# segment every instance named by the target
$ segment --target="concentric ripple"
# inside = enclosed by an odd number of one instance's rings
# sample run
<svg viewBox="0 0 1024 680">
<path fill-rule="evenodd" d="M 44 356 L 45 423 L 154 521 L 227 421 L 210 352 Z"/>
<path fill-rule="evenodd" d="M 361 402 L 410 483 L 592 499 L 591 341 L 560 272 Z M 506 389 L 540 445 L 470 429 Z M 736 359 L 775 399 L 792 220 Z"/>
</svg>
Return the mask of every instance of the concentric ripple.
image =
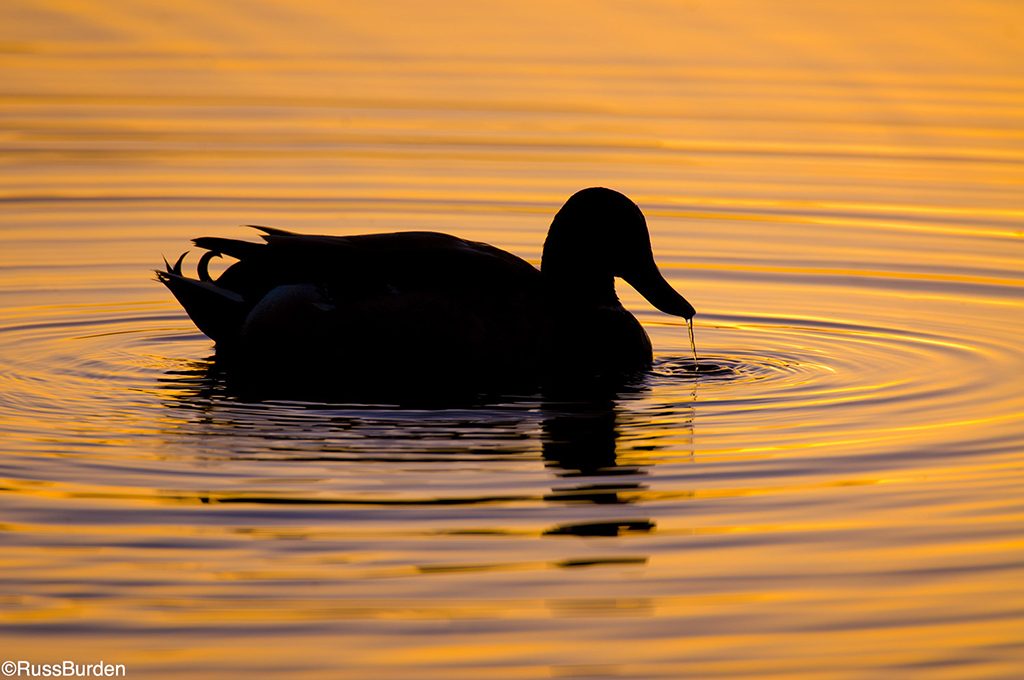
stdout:
<svg viewBox="0 0 1024 680">
<path fill-rule="evenodd" d="M 703 355 L 695 362 L 691 359 L 661 358 L 653 365 L 652 374 L 656 376 L 669 377 L 690 377 L 704 379 L 711 381 L 743 381 L 768 380 L 780 377 L 784 374 L 799 373 L 810 369 L 794 360 L 788 361 L 779 357 L 757 356 L 744 357 Z"/>
<path fill-rule="evenodd" d="M 211 345 L 179 312 L 158 313 L 148 305 L 56 308 L 46 322 L 10 321 L 0 328 L 0 342 L 19 363 L 0 366 L 9 387 L 0 397 L 0 407 L 15 416 L 8 421 L 28 434 L 41 423 L 76 422 L 73 439 L 35 438 L 35 442 L 81 443 L 81 436 L 100 438 L 166 437 L 168 416 L 184 436 L 195 427 L 218 437 L 209 445 L 261 456 L 268 440 L 283 439 L 296 455 L 320 447 L 320 456 L 384 446 L 390 454 L 403 450 L 429 456 L 441 450 L 456 452 L 465 447 L 520 455 L 539 443 L 545 403 L 543 395 L 515 395 L 470 409 L 413 410 L 373 405 L 257 403 L 238 401 L 205 357 Z M 804 441 L 808 431 L 828 431 L 832 439 L 891 440 L 909 430 L 919 442 L 934 434 L 947 442 L 950 427 L 968 417 L 995 387 L 985 373 L 989 365 L 1013 361 L 1010 348 L 995 338 L 975 339 L 973 344 L 951 336 L 897 327 L 807 318 L 745 315 L 704 315 L 698 326 L 699 361 L 695 366 L 678 325 L 654 325 L 651 331 L 659 351 L 650 376 L 619 396 L 630 409 L 693 413 L 708 451 L 716 450 L 716 440 L 731 441 L 739 424 L 771 419 L 774 446 Z M 650 428 L 645 422 L 627 422 L 622 435 Z M 988 418 L 1008 417 L 989 410 Z M 268 452 L 280 456 L 277 444 Z M 106 406 L 97 413 L 97 400 Z"/>
<path fill-rule="evenodd" d="M 161 611 L 161 624 L 214 636 L 211 626 L 251 626 L 287 599 L 290 620 L 330 626 L 492 619 L 495 586 L 509 599 L 501 620 L 524 620 L 531 629 L 556 621 L 599 622 L 617 637 L 651 616 L 656 626 L 683 627 L 703 607 L 715 617 L 740 603 L 776 621 L 772 601 L 792 601 L 787 620 L 818 630 L 821 615 L 837 626 L 860 607 L 859 593 L 835 585 L 875 581 L 891 598 L 920 587 L 921 573 L 958 574 L 974 565 L 986 571 L 1000 597 L 983 605 L 941 595 L 970 621 L 1005 613 L 1017 580 L 1001 547 L 1018 529 L 1006 487 L 1021 437 L 1018 334 L 1003 310 L 1007 294 L 990 298 L 987 287 L 959 284 L 960 303 L 921 294 L 920 276 L 907 296 L 898 277 L 866 283 L 803 281 L 803 274 L 777 273 L 767 300 L 688 253 L 693 269 L 673 267 L 683 248 L 670 239 L 658 250 L 675 285 L 696 300 L 698 362 L 694 364 L 685 325 L 653 312 L 624 286 L 619 292 L 648 328 L 657 354 L 652 372 L 618 392 L 576 402 L 534 393 L 442 408 L 347 403 L 251 402 L 234 394 L 209 358 L 213 346 L 155 284 L 131 284 L 96 302 L 70 288 L 61 293 L 77 300 L 5 308 L 0 319 L 0 422 L 5 442 L 3 500 L 13 556 L 100 547 L 83 560 L 102 580 L 75 575 L 89 595 L 81 630 L 124 618 L 126 611 Z M 42 582 L 32 559 L 8 564 L 7 579 L 36 598 L 21 600 L 15 615 L 31 621 L 62 606 L 47 584 L 66 578 L 67 562 L 46 564 Z M 213 597 L 179 567 L 200 558 L 227 589 Z M 146 559 L 148 588 L 108 593 L 108 582 L 133 583 L 139 559 Z M 141 244 L 131 271 L 144 272 L 152 248 Z M 864 623 L 891 632 L 893 623 L 883 610 Z M 962 523 L 951 533 L 936 528 L 935 515 Z M 512 633 L 498 625 L 486 634 L 499 643 Z M 188 605 L 168 610 L 168 591 Z M 444 581 L 459 594 L 438 598 Z M 716 292 L 729 304 L 700 301 Z M 773 633 L 753 622 L 750 635 Z M 631 644 L 647 644 L 642 629 Z"/>
<path fill-rule="evenodd" d="M 1024 667 L 1024 561 L 1021 557 L 1024 339 L 1024 149 L 1020 2 L 695 2 L 437 4 L 246 1 L 243 16 L 224 3 L 109 0 L 99 3 L 15 0 L 0 27 L 0 56 L 5 82 L 0 199 L 0 640 L 28 662 L 124 662 L 130 676 L 151 679 L 226 677 L 464 680 L 538 678 L 1017 678 Z M 494 244 L 537 264 L 551 217 L 570 193 L 595 184 L 621 189 L 642 206 L 659 268 L 696 309 L 696 365 L 683 320 L 660 314 L 625 283 L 616 292 L 649 332 L 655 352 L 654 370 L 618 391 L 585 395 L 524 394 L 444 406 L 247 400 L 233 390 L 210 359 L 212 348 L 150 272 L 198 236 L 253 237 L 239 222 L 334 234 L 430 229 Z"/>
</svg>

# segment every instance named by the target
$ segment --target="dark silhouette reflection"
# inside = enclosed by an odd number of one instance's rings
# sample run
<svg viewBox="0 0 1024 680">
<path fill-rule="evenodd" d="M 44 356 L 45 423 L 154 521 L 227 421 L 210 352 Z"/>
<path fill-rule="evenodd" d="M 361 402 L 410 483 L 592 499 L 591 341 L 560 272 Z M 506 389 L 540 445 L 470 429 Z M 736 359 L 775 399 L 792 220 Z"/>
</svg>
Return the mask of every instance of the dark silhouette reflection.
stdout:
<svg viewBox="0 0 1024 680">
<path fill-rule="evenodd" d="M 543 421 L 543 453 L 548 465 L 562 470 L 564 475 L 588 476 L 615 474 L 624 472 L 617 467 L 617 416 L 614 402 L 610 399 L 601 399 L 596 401 L 551 403 L 546 404 L 546 416 Z"/>
<path fill-rule="evenodd" d="M 646 427 L 645 416 L 620 405 L 645 395 L 649 388 L 642 376 L 614 385 L 563 386 L 535 394 L 494 398 L 478 395 L 469 403 L 454 402 L 447 397 L 435 403 L 398 407 L 391 405 L 247 401 L 251 395 L 237 389 L 213 359 L 167 373 L 162 384 L 166 405 L 189 413 L 176 424 L 204 436 L 215 433 L 232 455 L 251 461 L 271 456 L 274 460 L 301 461 L 445 462 L 523 459 L 536 456 L 539 447 L 546 466 L 556 477 L 550 492 L 539 496 L 505 495 L 491 492 L 478 496 L 413 498 L 396 502 L 402 505 L 441 505 L 535 501 L 563 504 L 621 505 L 636 508 L 648 489 L 645 465 L 620 462 L 620 432 L 624 425 L 634 432 Z M 631 516 L 561 524 L 542 530 L 546 536 L 612 537 L 654 531 L 655 523 L 648 518 Z M 221 498 L 216 502 L 252 502 L 272 504 L 376 504 L 374 499 L 283 498 L 246 495 Z M 381 499 L 379 505 L 392 505 L 397 501 Z"/>
<path fill-rule="evenodd" d="M 635 394 L 643 390 L 641 384 L 622 385 L 621 392 L 592 395 L 590 399 L 571 401 L 549 401 L 545 403 L 542 431 L 543 456 L 548 466 L 563 480 L 577 479 L 579 483 L 557 484 L 546 499 L 550 501 L 574 503 L 620 504 L 633 502 L 646 487 L 638 480 L 647 473 L 637 466 L 621 465 L 618 460 L 618 448 L 620 412 L 613 397 L 624 393 Z M 549 531 L 553 534 L 608 535 L 611 529 L 605 522 L 600 525 L 564 526 Z M 609 479 L 606 481 L 593 481 L 595 477 Z M 635 523 L 628 523 L 624 526 L 641 526 Z"/>
<path fill-rule="evenodd" d="M 623 520 L 615 521 L 580 523 L 562 525 L 546 530 L 544 534 L 550 536 L 561 535 L 614 537 L 629 533 L 647 533 L 652 531 L 655 526 L 654 522 L 647 520 Z"/>
<path fill-rule="evenodd" d="M 165 405 L 177 412 L 168 435 L 186 444 L 201 437 L 206 455 L 249 460 L 269 459 L 291 462 L 454 462 L 458 460 L 509 459 L 535 455 L 538 401 L 527 397 L 511 398 L 499 403 L 443 401 L 399 405 L 362 400 L 323 402 L 304 394 L 288 393 L 272 401 L 256 400 L 247 390 L 239 390 L 215 360 L 211 359 L 166 372 L 158 391 Z M 479 498 L 480 502 L 497 502 L 502 498 Z M 456 502 L 438 498 L 439 503 Z"/>
</svg>

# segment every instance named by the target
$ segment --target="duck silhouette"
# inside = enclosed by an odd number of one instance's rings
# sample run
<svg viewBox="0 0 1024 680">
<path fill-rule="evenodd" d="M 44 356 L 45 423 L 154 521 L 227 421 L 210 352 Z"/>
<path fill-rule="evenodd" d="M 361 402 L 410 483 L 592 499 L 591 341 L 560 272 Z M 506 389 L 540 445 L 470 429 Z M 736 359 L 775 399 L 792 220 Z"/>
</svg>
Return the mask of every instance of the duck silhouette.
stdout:
<svg viewBox="0 0 1024 680">
<path fill-rule="evenodd" d="M 185 277 L 181 267 L 185 254 L 156 275 L 176 297 L 200 331 L 215 341 L 217 359 L 231 372 L 260 384 L 337 389 L 372 387 L 385 392 L 408 386 L 426 391 L 457 389 L 527 389 L 551 382 L 568 383 L 633 375 L 650 367 L 653 347 L 641 324 L 618 302 L 613 279 L 621 276 L 661 312 L 690 319 L 696 311 L 663 277 L 655 262 L 645 218 L 638 206 L 623 194 L 606 188 L 587 188 L 572 195 L 555 216 L 545 242 L 540 270 L 519 257 L 493 246 L 435 232 L 407 232 L 345 236 L 304 235 L 261 226 L 263 243 L 213 237 L 194 238 L 195 245 L 205 250 L 197 266 L 198 278 Z M 215 280 L 207 273 L 210 259 L 224 255 L 237 260 Z"/>
</svg>

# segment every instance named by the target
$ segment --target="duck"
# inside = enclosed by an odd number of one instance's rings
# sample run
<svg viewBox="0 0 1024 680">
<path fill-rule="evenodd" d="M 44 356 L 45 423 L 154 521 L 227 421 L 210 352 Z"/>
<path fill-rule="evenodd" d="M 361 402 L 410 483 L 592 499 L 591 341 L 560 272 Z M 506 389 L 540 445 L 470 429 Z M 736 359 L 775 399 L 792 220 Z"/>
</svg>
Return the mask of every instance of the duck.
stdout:
<svg viewBox="0 0 1024 680">
<path fill-rule="evenodd" d="M 203 250 L 195 279 L 182 273 L 185 254 L 156 273 L 200 331 L 214 341 L 216 357 L 230 371 L 264 384 L 337 388 L 372 387 L 385 390 L 413 386 L 426 390 L 530 388 L 549 382 L 571 382 L 634 375 L 652 367 L 653 351 L 649 335 L 616 296 L 615 278 L 624 279 L 660 312 L 691 320 L 696 310 L 663 276 L 654 259 L 647 222 L 641 209 L 620 191 L 593 186 L 574 193 L 555 214 L 544 243 L 540 267 L 495 246 L 438 232 L 416 231 L 339 236 L 301 234 L 273 227 L 246 225 L 261 231 L 262 242 L 216 237 L 193 238 L 194 245 Z M 215 279 L 208 273 L 211 259 L 226 256 L 236 260 Z"/>
</svg>

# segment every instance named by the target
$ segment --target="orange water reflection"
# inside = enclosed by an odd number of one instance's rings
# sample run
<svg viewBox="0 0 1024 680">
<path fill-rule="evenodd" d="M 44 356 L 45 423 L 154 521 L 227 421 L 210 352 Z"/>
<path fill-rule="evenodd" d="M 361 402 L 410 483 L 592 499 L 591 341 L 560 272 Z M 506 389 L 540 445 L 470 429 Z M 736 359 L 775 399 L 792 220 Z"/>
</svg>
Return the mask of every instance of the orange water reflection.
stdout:
<svg viewBox="0 0 1024 680">
<path fill-rule="evenodd" d="M 1021 453 L 1024 449 L 1022 242 L 1024 171 L 1022 5 L 1005 2 L 875 2 L 331 3 L 9 0 L 0 11 L 0 202 L 0 432 L 5 452 L 0 479 L 0 634 L 7 658 L 117 662 L 146 677 L 332 676 L 388 678 L 681 677 L 1011 677 L 1024 663 Z M 687 331 L 622 285 L 619 294 L 652 333 L 658 365 L 643 384 L 596 404 L 553 403 L 535 395 L 474 408 L 431 410 L 241 403 L 209 371 L 210 346 L 147 272 L 196 235 L 250 236 L 239 222 L 332 233 L 431 228 L 494 243 L 537 263 L 548 220 L 567 195 L 587 185 L 614 185 L 644 207 L 664 272 L 697 305 L 697 350 L 730 370 L 717 378 L 686 375 Z"/>
</svg>

